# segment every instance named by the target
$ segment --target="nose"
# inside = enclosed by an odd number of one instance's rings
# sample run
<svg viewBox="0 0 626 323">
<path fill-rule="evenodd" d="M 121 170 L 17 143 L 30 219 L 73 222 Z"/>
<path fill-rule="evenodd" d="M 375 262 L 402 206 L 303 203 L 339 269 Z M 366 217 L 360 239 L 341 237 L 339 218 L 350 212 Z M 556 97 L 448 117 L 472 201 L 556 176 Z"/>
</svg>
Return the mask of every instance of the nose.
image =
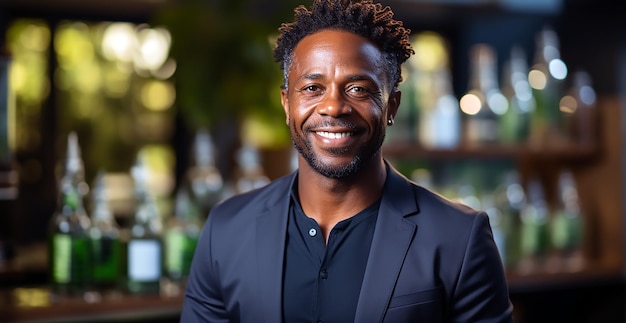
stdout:
<svg viewBox="0 0 626 323">
<path fill-rule="evenodd" d="M 352 108 L 342 91 L 333 87 L 325 92 L 322 98 L 317 107 L 317 113 L 321 115 L 325 115 L 333 117 L 337 117 L 349 114 L 352 112 Z"/>
</svg>

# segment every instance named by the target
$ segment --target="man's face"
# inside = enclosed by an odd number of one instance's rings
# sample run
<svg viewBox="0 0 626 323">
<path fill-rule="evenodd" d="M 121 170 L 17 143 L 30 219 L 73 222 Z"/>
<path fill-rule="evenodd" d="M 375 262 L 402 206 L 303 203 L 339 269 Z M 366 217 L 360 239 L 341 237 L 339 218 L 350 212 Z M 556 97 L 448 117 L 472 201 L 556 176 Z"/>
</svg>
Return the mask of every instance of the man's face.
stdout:
<svg viewBox="0 0 626 323">
<path fill-rule="evenodd" d="M 291 134 L 293 143 L 302 156 L 313 169 L 324 176 L 335 178 L 344 178 L 357 173 L 362 166 L 380 153 L 380 148 L 384 139 L 387 120 L 395 115 L 399 102 L 400 92 L 395 92 L 390 96 L 391 89 L 381 52 L 367 39 L 346 31 L 324 30 L 303 38 L 294 50 L 292 63 L 288 72 L 288 90 L 283 90 L 281 96 Z"/>
</svg>

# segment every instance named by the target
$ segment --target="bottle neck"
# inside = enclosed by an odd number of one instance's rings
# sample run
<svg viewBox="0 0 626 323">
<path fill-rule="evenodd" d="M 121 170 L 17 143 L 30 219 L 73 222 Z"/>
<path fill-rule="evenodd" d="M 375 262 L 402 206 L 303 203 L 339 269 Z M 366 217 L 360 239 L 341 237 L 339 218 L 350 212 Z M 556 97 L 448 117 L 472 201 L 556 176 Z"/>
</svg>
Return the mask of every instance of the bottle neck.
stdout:
<svg viewBox="0 0 626 323">
<path fill-rule="evenodd" d="M 61 179 L 60 186 L 58 208 L 59 213 L 65 216 L 77 215 L 80 216 L 86 216 L 86 211 L 84 205 L 84 199 L 88 189 L 85 182 L 81 180 L 81 177 L 77 174 L 67 174 Z"/>
<path fill-rule="evenodd" d="M 484 45 L 477 45 L 473 50 L 472 54 L 471 67 L 472 69 L 471 80 L 472 90 L 479 91 L 486 93 L 498 89 L 495 56 L 492 49 Z"/>
</svg>

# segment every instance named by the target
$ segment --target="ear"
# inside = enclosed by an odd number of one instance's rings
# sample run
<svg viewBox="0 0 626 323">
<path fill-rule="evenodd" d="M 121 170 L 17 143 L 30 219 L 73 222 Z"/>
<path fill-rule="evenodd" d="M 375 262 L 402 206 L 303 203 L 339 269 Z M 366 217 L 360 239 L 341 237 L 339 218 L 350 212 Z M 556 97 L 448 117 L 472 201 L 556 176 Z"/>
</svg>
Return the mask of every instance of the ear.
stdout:
<svg viewBox="0 0 626 323">
<path fill-rule="evenodd" d="M 289 105 L 288 101 L 287 90 L 283 88 L 281 90 L 281 104 L 283 107 L 285 114 L 286 119 L 285 120 L 286 124 L 289 125 Z"/>
<path fill-rule="evenodd" d="M 398 109 L 400 105 L 401 97 L 401 91 L 397 89 L 393 89 L 391 93 L 388 100 L 388 113 L 387 118 L 389 118 L 394 119 L 397 113 Z"/>
</svg>

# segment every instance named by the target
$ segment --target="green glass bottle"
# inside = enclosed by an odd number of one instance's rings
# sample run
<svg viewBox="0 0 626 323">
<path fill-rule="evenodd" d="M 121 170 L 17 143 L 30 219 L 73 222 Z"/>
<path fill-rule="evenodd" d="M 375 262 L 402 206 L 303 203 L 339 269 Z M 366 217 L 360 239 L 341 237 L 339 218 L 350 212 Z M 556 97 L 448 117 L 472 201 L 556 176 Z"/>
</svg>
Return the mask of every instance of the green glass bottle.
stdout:
<svg viewBox="0 0 626 323">
<path fill-rule="evenodd" d="M 505 264 L 508 269 L 515 269 L 519 264 L 521 253 L 521 229 L 522 225 L 521 216 L 522 210 L 527 202 L 523 186 L 521 184 L 517 171 L 513 170 L 505 173 L 503 183 L 496 190 L 496 204 L 498 208 L 502 213 L 502 225 L 504 233 L 505 245 Z"/>
<path fill-rule="evenodd" d="M 560 270 L 567 271 L 576 271 L 581 270 L 584 264 L 583 249 L 584 224 L 583 217 L 579 202 L 577 189 L 574 176 L 571 171 L 566 170 L 559 173 L 558 184 L 558 202 L 554 210 L 554 213 L 550 223 L 550 228 L 551 246 L 557 258 L 556 263 Z"/>
<path fill-rule="evenodd" d="M 564 139 L 564 127 L 559 103 L 563 94 L 564 81 L 569 73 L 566 65 L 560 57 L 559 39 L 555 31 L 546 26 L 537 36 L 536 45 L 536 51 L 533 64 L 528 74 L 528 79 L 536 101 L 536 108 L 531 118 L 532 123 L 530 136 L 531 144 L 536 146 L 549 145 L 562 143 Z"/>
<path fill-rule="evenodd" d="M 92 224 L 89 233 L 92 261 L 91 282 L 96 291 L 105 294 L 116 292 L 118 290 L 121 276 L 121 244 L 119 227 L 108 205 L 108 201 L 106 197 L 106 189 L 103 172 L 98 172 L 92 192 L 92 203 L 91 220 Z"/>
<path fill-rule="evenodd" d="M 502 141 L 508 144 L 520 144 L 526 142 L 529 136 L 530 130 L 530 118 L 535 109 L 535 99 L 527 78 L 528 67 L 526 61 L 526 56 L 520 47 L 514 46 L 511 51 L 511 55 L 509 61 L 505 64 L 503 76 L 503 93 L 509 102 L 509 106 L 500 123 Z"/>
<path fill-rule="evenodd" d="M 199 237 L 202 225 L 198 208 L 189 197 L 186 187 L 182 186 L 178 192 L 176 198 L 175 212 L 168 222 L 165 232 L 165 268 L 167 277 L 170 281 L 183 284 L 189 273 L 191 263 Z"/>
<path fill-rule="evenodd" d="M 159 211 L 155 198 L 148 188 L 148 179 L 149 173 L 141 153 L 131 171 L 135 186 L 135 193 L 137 206 L 135 212 L 133 222 L 131 226 L 128 241 L 126 241 L 123 256 L 127 291 L 133 294 L 159 294 L 162 275 L 163 260 L 162 227 Z"/>
<path fill-rule="evenodd" d="M 50 224 L 48 246 L 49 270 L 52 293 L 59 296 L 80 296 L 87 291 L 89 283 L 90 259 L 89 240 L 87 234 L 90 227 L 90 220 L 85 209 L 83 201 L 89 190 L 88 186 L 84 180 L 84 170 L 76 133 L 71 132 L 68 137 L 67 156 L 64 171 L 59 184 L 59 193 L 57 207 Z"/>
<path fill-rule="evenodd" d="M 520 239 L 521 256 L 518 268 L 522 273 L 527 273 L 545 269 L 550 243 L 548 225 L 550 215 L 548 205 L 545 198 L 543 187 L 538 179 L 532 178 L 529 182 L 527 191 L 527 204 L 522 208 L 521 215 L 521 234 Z"/>
</svg>

